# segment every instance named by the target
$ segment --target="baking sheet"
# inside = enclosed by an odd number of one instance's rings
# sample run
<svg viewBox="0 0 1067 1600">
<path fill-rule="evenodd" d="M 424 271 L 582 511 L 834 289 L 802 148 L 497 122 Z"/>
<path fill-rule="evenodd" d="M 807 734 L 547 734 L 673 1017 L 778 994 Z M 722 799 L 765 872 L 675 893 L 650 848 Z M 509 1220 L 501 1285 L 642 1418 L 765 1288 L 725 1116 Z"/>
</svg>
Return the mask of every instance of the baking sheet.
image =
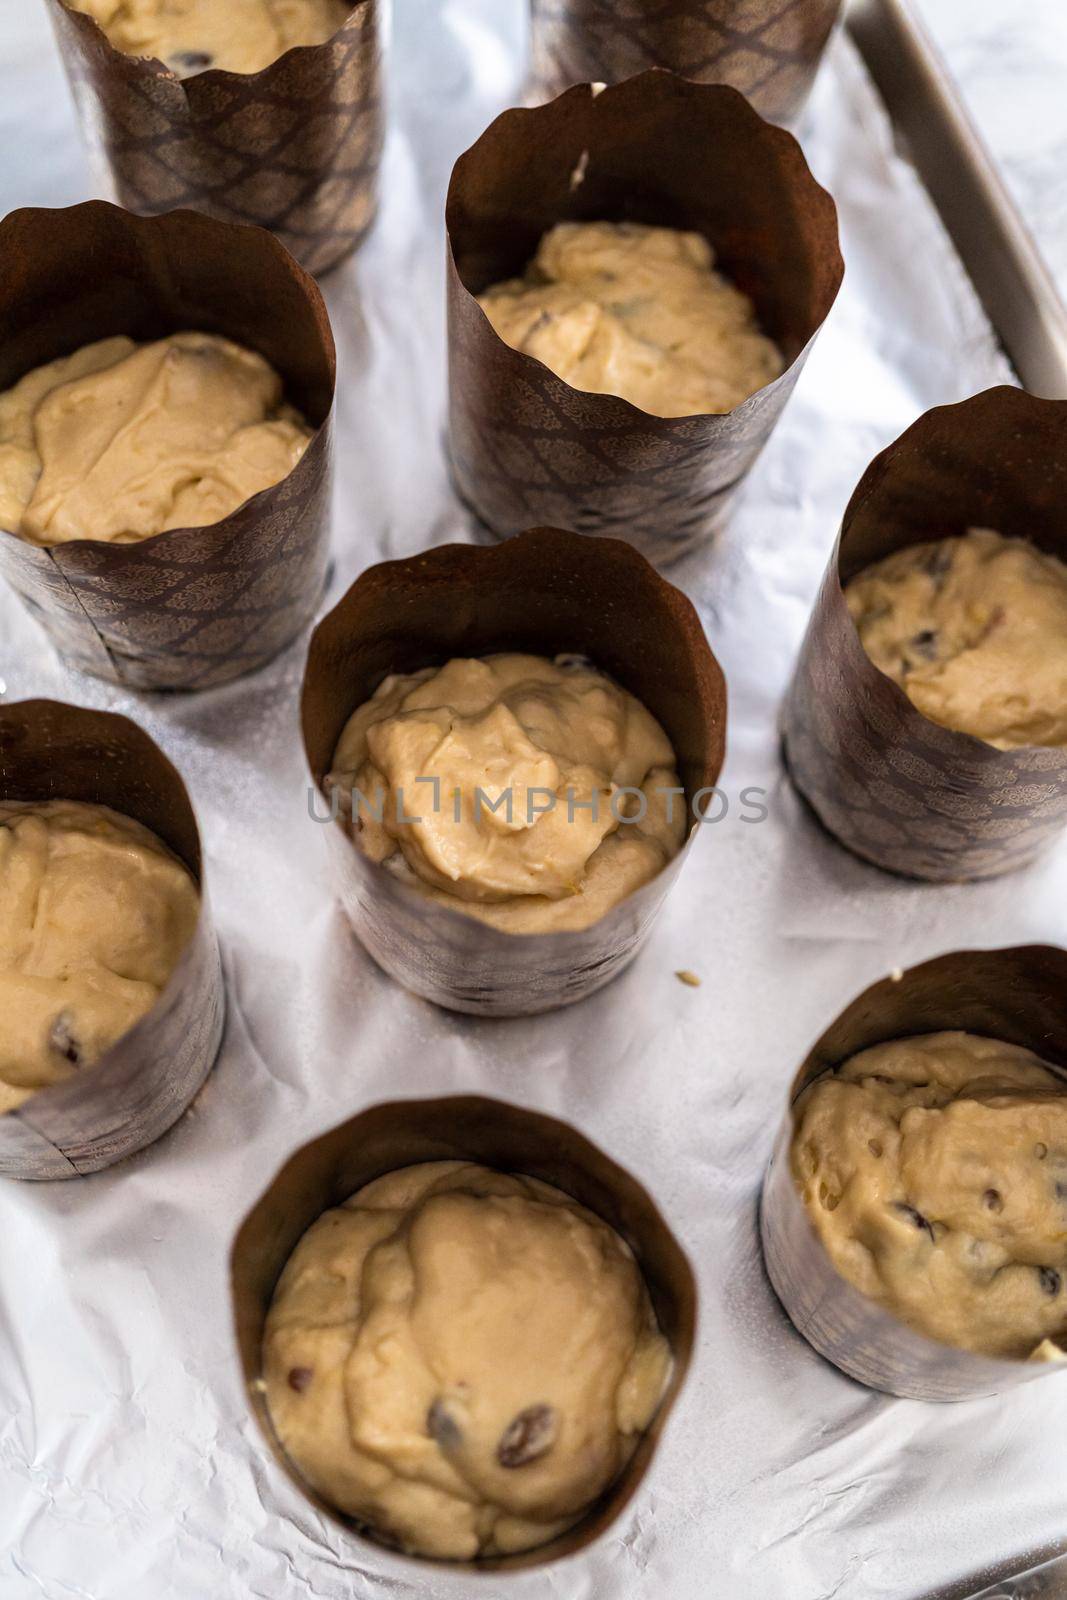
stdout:
<svg viewBox="0 0 1067 1600">
<path fill-rule="evenodd" d="M 1067 1532 L 1067 1375 L 1001 1398 L 941 1409 L 864 1392 L 820 1361 L 788 1326 L 763 1276 L 754 1222 L 758 1184 L 786 1085 L 809 1044 L 848 998 L 887 969 L 964 945 L 1067 940 L 1067 846 L 1008 882 L 949 888 L 904 885 L 852 860 L 818 832 L 780 778 L 774 716 L 843 507 L 866 461 L 922 410 L 1005 378 L 993 338 L 915 176 L 896 161 L 882 115 L 847 40 L 836 41 L 802 130 L 811 163 L 841 205 L 847 285 L 721 546 L 672 569 L 699 605 L 732 689 L 727 791 L 767 787 L 769 819 L 743 824 L 738 807 L 703 834 L 646 950 L 624 978 L 579 1007 L 546 1018 L 500 1022 L 451 1017 L 397 991 L 353 942 L 331 900 L 323 840 L 308 816 L 296 717 L 300 646 L 251 681 L 193 699 L 128 695 L 65 672 L 11 596 L 0 593 L 0 679 L 9 698 L 46 693 L 136 716 L 181 767 L 199 811 L 230 988 L 229 1028 L 217 1069 L 191 1112 L 161 1144 L 115 1171 L 75 1183 L 0 1188 L 0 1595 L 5 1600 L 273 1600 L 514 1594 L 534 1600 L 824 1600 L 973 1592 L 1006 1562 L 1020 1569 L 1046 1557 Z M 696 1367 L 651 1475 L 630 1513 L 588 1557 L 504 1583 L 427 1570 L 425 1579 L 384 1582 L 375 1552 L 323 1524 L 263 1455 L 241 1394 L 226 1302 L 226 1258 L 234 1226 L 292 1147 L 380 1097 L 483 1090 L 568 1117 L 651 1187 L 698 1266 L 704 1308 Z M 468 533 L 448 485 L 443 447 L 443 193 L 452 159 L 519 90 L 521 5 L 495 0 L 403 0 L 396 8 L 385 213 L 365 251 L 326 285 L 341 359 L 334 597 L 367 562 Z M 2 0 L 1 206 L 72 201 L 91 192 L 47 30 L 12 0 Z M 696 971 L 701 988 L 680 985 L 678 968 Z"/>
<path fill-rule="evenodd" d="M 979 296 L 1022 382 L 1037 396 L 1067 398 L 1067 309 L 1029 226 L 1039 207 L 1024 213 L 968 107 L 965 91 L 930 35 L 914 0 L 852 0 L 846 16 L 849 28 L 895 124 L 896 134 L 935 202 Z M 1042 116 L 1035 123 L 1047 141 L 1054 139 L 1061 121 Z M 1067 47 L 1067 23 L 1062 19 L 1050 42 Z"/>
</svg>

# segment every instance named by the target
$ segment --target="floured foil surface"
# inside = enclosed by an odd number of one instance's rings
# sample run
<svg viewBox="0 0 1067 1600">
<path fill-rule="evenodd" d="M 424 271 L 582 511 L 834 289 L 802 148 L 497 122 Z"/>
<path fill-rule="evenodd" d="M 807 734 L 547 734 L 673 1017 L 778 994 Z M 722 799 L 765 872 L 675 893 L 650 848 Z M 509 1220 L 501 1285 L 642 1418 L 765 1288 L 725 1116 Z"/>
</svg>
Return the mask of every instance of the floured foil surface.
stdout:
<svg viewBox="0 0 1067 1600">
<path fill-rule="evenodd" d="M 304 645 L 252 680 L 196 698 L 127 695 L 64 671 L 11 594 L 0 593 L 0 676 L 6 696 L 53 695 L 134 715 L 182 768 L 199 813 L 230 990 L 229 1026 L 219 1065 L 192 1110 L 162 1143 L 111 1173 L 67 1184 L 4 1184 L 0 1196 L 0 1595 L 5 1600 L 218 1600 L 515 1594 L 540 1600 L 818 1600 L 966 1592 L 1050 1554 L 1067 1529 L 1067 1374 L 997 1399 L 944 1408 L 894 1400 L 861 1390 L 818 1359 L 789 1327 L 764 1278 L 756 1236 L 757 1189 L 789 1079 L 814 1038 L 857 990 L 892 968 L 966 945 L 1067 940 L 1067 847 L 1009 881 L 945 888 L 906 885 L 858 864 L 820 834 L 781 779 L 774 717 L 843 506 L 868 459 L 924 409 L 1004 379 L 1005 371 L 979 307 L 913 174 L 894 159 L 884 119 L 849 45 L 836 41 L 801 131 L 812 165 L 840 203 L 846 286 L 726 538 L 670 572 L 697 601 L 731 687 L 727 818 L 706 828 L 646 950 L 626 976 L 582 1006 L 544 1018 L 501 1023 L 449 1016 L 398 991 L 356 946 L 332 902 L 321 829 L 309 820 L 295 709 Z M 560 1566 L 502 1581 L 430 1569 L 409 1579 L 304 1504 L 263 1451 L 243 1399 L 230 1328 L 225 1265 L 235 1225 L 295 1145 L 380 1098 L 477 1090 L 566 1116 L 648 1183 L 694 1260 L 704 1301 L 696 1368 L 651 1474 L 629 1513 L 594 1550 Z M 520 5 L 496 0 L 398 0 L 392 45 L 392 120 L 383 215 L 364 252 L 325 284 L 341 357 L 333 599 L 368 562 L 471 533 L 450 493 L 443 449 L 443 195 L 452 160 L 520 90 Z M 3 205 L 68 203 L 92 193 L 44 17 L 5 18 L 0 53 Z M 747 784 L 768 789 L 768 820 L 744 824 L 738 796 Z"/>
</svg>

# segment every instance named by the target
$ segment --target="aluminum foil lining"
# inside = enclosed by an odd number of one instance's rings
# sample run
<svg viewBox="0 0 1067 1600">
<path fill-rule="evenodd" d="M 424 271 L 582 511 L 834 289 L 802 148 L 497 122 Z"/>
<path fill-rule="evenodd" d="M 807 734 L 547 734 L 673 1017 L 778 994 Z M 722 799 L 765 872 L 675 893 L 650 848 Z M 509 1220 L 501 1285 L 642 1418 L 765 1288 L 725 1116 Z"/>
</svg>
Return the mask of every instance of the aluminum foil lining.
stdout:
<svg viewBox="0 0 1067 1600">
<path fill-rule="evenodd" d="M 567 1563 L 516 1577 L 509 1593 L 536 1600 L 894 1600 L 963 1595 L 1048 1558 L 1064 1535 L 1067 1376 L 957 1407 L 895 1400 L 852 1384 L 810 1350 L 780 1311 L 760 1263 L 755 1202 L 787 1083 L 813 1042 L 853 995 L 889 970 L 965 946 L 1067 941 L 1067 848 L 1003 882 L 932 888 L 893 880 L 851 858 L 811 822 L 780 773 L 775 716 L 846 501 L 868 461 L 923 410 L 1006 379 L 1003 363 L 969 286 L 846 41 L 835 40 L 799 133 L 813 167 L 840 205 L 847 273 L 841 296 L 722 543 L 670 571 L 696 601 L 731 686 L 728 815 L 705 828 L 643 954 L 615 984 L 569 1011 L 518 1021 L 454 1017 L 401 993 L 360 950 L 333 901 L 321 828 L 309 820 L 297 715 L 301 646 L 251 680 L 195 698 L 136 696 L 65 671 L 17 600 L 0 593 L 0 675 L 7 698 L 45 694 L 134 714 L 182 770 L 198 813 L 230 990 L 224 1051 L 191 1113 L 153 1150 L 84 1182 L 0 1187 L 0 1593 L 8 1600 L 235 1600 L 300 1593 L 310 1600 L 434 1600 L 473 1592 L 443 1568 L 385 1586 L 373 1556 L 307 1506 L 263 1448 L 245 1399 L 230 1323 L 226 1260 L 234 1228 L 291 1151 L 371 1102 L 403 1096 L 484 1093 L 563 1116 L 648 1186 L 699 1272 L 701 1332 L 691 1377 L 643 1488 L 605 1540 Z M 444 192 L 453 159 L 522 89 L 521 7 L 492 0 L 399 0 L 391 49 L 391 120 L 380 221 L 360 255 L 325 282 L 340 354 L 332 605 L 365 564 L 468 534 L 449 487 L 444 447 Z M 0 206 L 68 203 L 90 192 L 74 120 L 43 15 L 32 36 L 21 21 L 0 46 L 5 144 Z M 745 823 L 744 787 L 766 788 L 767 820 Z"/>
</svg>

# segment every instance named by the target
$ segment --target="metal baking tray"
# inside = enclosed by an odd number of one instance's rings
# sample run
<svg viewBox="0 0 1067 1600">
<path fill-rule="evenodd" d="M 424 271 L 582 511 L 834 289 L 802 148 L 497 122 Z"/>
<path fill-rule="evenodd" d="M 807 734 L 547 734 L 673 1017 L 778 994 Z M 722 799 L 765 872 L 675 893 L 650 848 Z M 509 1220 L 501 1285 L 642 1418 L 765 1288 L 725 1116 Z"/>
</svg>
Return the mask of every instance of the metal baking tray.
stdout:
<svg viewBox="0 0 1067 1600">
<path fill-rule="evenodd" d="M 769 818 L 751 829 L 730 817 L 701 838 L 644 955 L 599 996 L 532 1022 L 453 1018 L 393 987 L 348 936 L 307 808 L 296 712 L 304 645 L 238 686 L 192 698 L 133 695 L 63 669 L 13 597 L 0 589 L 0 696 L 47 695 L 135 716 L 185 775 L 200 819 L 231 1000 L 223 1053 L 196 1106 L 161 1143 L 118 1169 L 75 1184 L 4 1185 L 0 1198 L 0 1600 L 280 1600 L 298 1592 L 323 1600 L 456 1600 L 448 1573 L 397 1585 L 308 1505 L 261 1450 L 239 1373 L 225 1288 L 225 1260 L 237 1223 L 295 1148 L 383 1099 L 485 1093 L 567 1119 L 648 1186 L 698 1268 L 703 1312 L 697 1358 L 647 1486 L 613 1534 L 567 1564 L 515 1578 L 514 1596 L 534 1600 L 944 1600 L 1020 1600 L 1063 1600 L 1063 1542 L 1067 1377 L 1025 1387 L 1018 1398 L 948 1407 L 893 1401 L 851 1383 L 815 1356 L 787 1323 L 763 1275 L 754 1220 L 761 1173 L 791 1075 L 813 1041 L 854 995 L 893 968 L 968 945 L 1067 941 L 1067 851 L 1012 882 L 928 891 L 864 868 L 814 829 L 781 777 L 773 720 L 844 504 L 869 459 L 927 407 L 1005 380 L 1006 364 L 913 171 L 887 154 L 884 121 L 848 39 L 835 39 L 801 137 L 846 222 L 848 269 L 843 295 L 719 550 L 678 563 L 669 576 L 693 597 L 731 684 L 727 790 L 766 786 Z M 471 534 L 450 492 L 441 444 L 444 393 L 443 198 L 452 159 L 522 94 L 520 0 L 408 0 L 397 6 L 390 67 L 393 114 L 382 220 L 358 257 L 323 283 L 341 353 L 332 605 L 368 564 Z M 897 0 L 862 0 L 847 21 L 1021 379 L 1048 394 L 1067 395 L 1065 315 L 1029 238 L 912 13 Z M 0 30 L 1 209 L 84 198 L 89 192 L 59 66 L 29 31 L 29 5 Z"/>
<path fill-rule="evenodd" d="M 1024 387 L 1046 398 L 1067 398 L 1067 308 L 1029 230 L 928 31 L 909 0 L 850 0 L 845 23 L 864 59 L 906 151 L 934 201 L 983 304 Z"/>
<path fill-rule="evenodd" d="M 1009 360 L 1024 387 L 1047 398 L 1067 399 L 1067 306 L 930 33 L 908 0 L 850 0 L 844 23 L 861 54 L 891 118 L 902 149 L 918 171 L 956 247 Z M 1011 1558 L 964 1581 L 932 1591 L 928 1600 L 1064 1600 L 1067 1590 L 1067 1522 L 1063 1541 L 1039 1554 L 1051 1557 L 1020 1571 Z"/>
</svg>

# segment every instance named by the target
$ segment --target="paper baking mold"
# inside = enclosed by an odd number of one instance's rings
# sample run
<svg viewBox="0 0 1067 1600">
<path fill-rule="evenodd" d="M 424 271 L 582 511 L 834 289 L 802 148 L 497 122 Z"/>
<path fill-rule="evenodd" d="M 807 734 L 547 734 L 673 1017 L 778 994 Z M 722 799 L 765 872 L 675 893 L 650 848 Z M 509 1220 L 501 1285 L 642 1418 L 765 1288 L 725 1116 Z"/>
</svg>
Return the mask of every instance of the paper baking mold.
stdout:
<svg viewBox="0 0 1067 1600">
<path fill-rule="evenodd" d="M 154 1006 L 95 1063 L 62 1082 L 42 1089 L 0 1118 L 0 1175 L 27 1179 L 74 1178 L 114 1164 L 153 1143 L 177 1121 L 204 1083 L 220 1045 L 225 1009 L 223 979 L 202 864 L 201 844 L 196 817 L 181 776 L 152 739 L 127 717 L 46 700 L 31 700 L 0 705 L 0 802 L 76 801 L 106 806 L 148 827 L 189 869 L 200 889 L 200 913 L 194 934 Z"/>
<path fill-rule="evenodd" d="M 995 877 L 1026 864 L 1057 836 L 1067 821 L 1067 750 L 1055 746 L 1006 750 L 930 721 L 867 656 L 845 602 L 843 586 L 867 567 L 902 548 L 982 528 L 1029 540 L 1048 553 L 1067 561 L 1067 518 L 1064 465 L 1067 455 L 1067 402 L 1044 400 L 1006 385 L 925 414 L 868 467 L 845 512 L 840 535 L 815 606 L 782 716 L 783 750 L 793 782 L 829 832 L 855 854 L 891 872 L 937 882 Z"/>
<path fill-rule="evenodd" d="M 300 1237 L 324 1211 L 339 1204 L 376 1177 L 415 1163 L 458 1159 L 537 1178 L 560 1189 L 611 1225 L 632 1248 L 674 1359 L 671 1379 L 657 1413 L 625 1470 L 579 1524 L 545 1546 L 512 1557 L 437 1566 L 443 1580 L 446 1572 L 456 1573 L 457 1593 L 468 1593 L 470 1574 L 493 1572 L 499 1580 L 587 1548 L 615 1522 L 640 1488 L 686 1378 L 697 1333 L 697 1291 L 692 1268 L 653 1199 L 637 1180 L 569 1124 L 527 1109 L 479 1096 L 389 1102 L 373 1106 L 300 1148 L 286 1163 L 242 1222 L 231 1251 L 230 1271 L 238 1357 L 249 1402 L 267 1446 L 291 1481 L 328 1519 L 360 1536 L 359 1570 L 371 1570 L 379 1581 L 401 1587 L 427 1569 L 427 1561 L 390 1552 L 316 1494 L 291 1465 L 272 1428 L 262 1380 L 262 1338 L 265 1319 L 280 1273 Z"/>
<path fill-rule="evenodd" d="M 286 395 L 316 431 L 305 453 L 290 474 L 211 526 L 167 531 L 131 544 L 85 539 L 45 548 L 0 528 L 0 570 L 69 664 L 126 689 L 208 689 L 255 670 L 280 652 L 311 621 L 322 594 L 328 562 L 335 351 L 326 309 L 314 280 L 262 229 L 223 223 L 185 210 L 143 219 L 101 200 L 66 208 L 17 210 L 0 223 L 0 390 L 8 389 L 29 371 L 94 341 L 123 333 L 140 342 L 188 330 L 220 334 L 264 355 L 283 377 Z"/>
<path fill-rule="evenodd" d="M 864 1049 L 898 1038 L 957 1029 L 1027 1048 L 1067 1076 L 1067 952 L 1047 945 L 1000 949 L 955 951 L 880 980 L 854 999 L 818 1040 L 793 1080 L 763 1187 L 760 1224 L 764 1258 L 772 1285 L 797 1331 L 822 1355 L 849 1376 L 872 1388 L 918 1400 L 953 1401 L 993 1394 L 1062 1368 L 1062 1362 L 997 1358 L 947 1346 L 920 1333 L 871 1300 L 838 1273 L 810 1221 L 790 1167 L 795 1105 L 804 1088 Z"/>
<path fill-rule="evenodd" d="M 585 656 L 641 700 L 665 728 L 674 748 L 691 824 L 684 848 L 659 874 L 584 931 L 508 934 L 431 900 L 361 852 L 344 811 L 324 826 L 335 889 L 351 924 L 375 960 L 405 987 L 445 1007 L 485 1015 L 531 1014 L 579 1000 L 604 985 L 634 958 L 683 865 L 711 789 L 716 783 L 725 754 L 726 682 L 691 603 L 630 547 L 616 540 L 589 540 L 555 529 L 536 529 L 498 546 L 445 545 L 408 559 L 379 564 L 365 571 L 312 636 L 302 698 L 304 743 L 321 816 L 331 813 L 323 792 L 340 734 L 351 715 L 390 673 L 407 673 L 451 659 L 507 651 Z"/>
<path fill-rule="evenodd" d="M 505 111 L 454 165 L 446 209 L 451 460 L 456 489 L 480 521 L 501 538 L 539 523 L 627 539 L 657 564 L 667 563 L 709 538 L 723 525 L 743 480 L 776 424 L 838 291 L 843 272 L 834 202 L 815 180 L 794 137 L 764 120 L 731 88 L 691 83 L 664 71 L 649 71 L 598 93 L 589 85 L 574 87 L 544 106 Z M 668 418 L 652 416 L 620 397 L 574 389 L 533 356 L 513 349 L 496 333 L 475 298 L 492 284 L 522 275 L 544 234 L 560 221 L 632 221 L 698 231 L 709 239 L 722 272 L 753 300 L 764 331 L 778 343 L 787 364 L 783 373 L 727 414 Z"/>
</svg>

